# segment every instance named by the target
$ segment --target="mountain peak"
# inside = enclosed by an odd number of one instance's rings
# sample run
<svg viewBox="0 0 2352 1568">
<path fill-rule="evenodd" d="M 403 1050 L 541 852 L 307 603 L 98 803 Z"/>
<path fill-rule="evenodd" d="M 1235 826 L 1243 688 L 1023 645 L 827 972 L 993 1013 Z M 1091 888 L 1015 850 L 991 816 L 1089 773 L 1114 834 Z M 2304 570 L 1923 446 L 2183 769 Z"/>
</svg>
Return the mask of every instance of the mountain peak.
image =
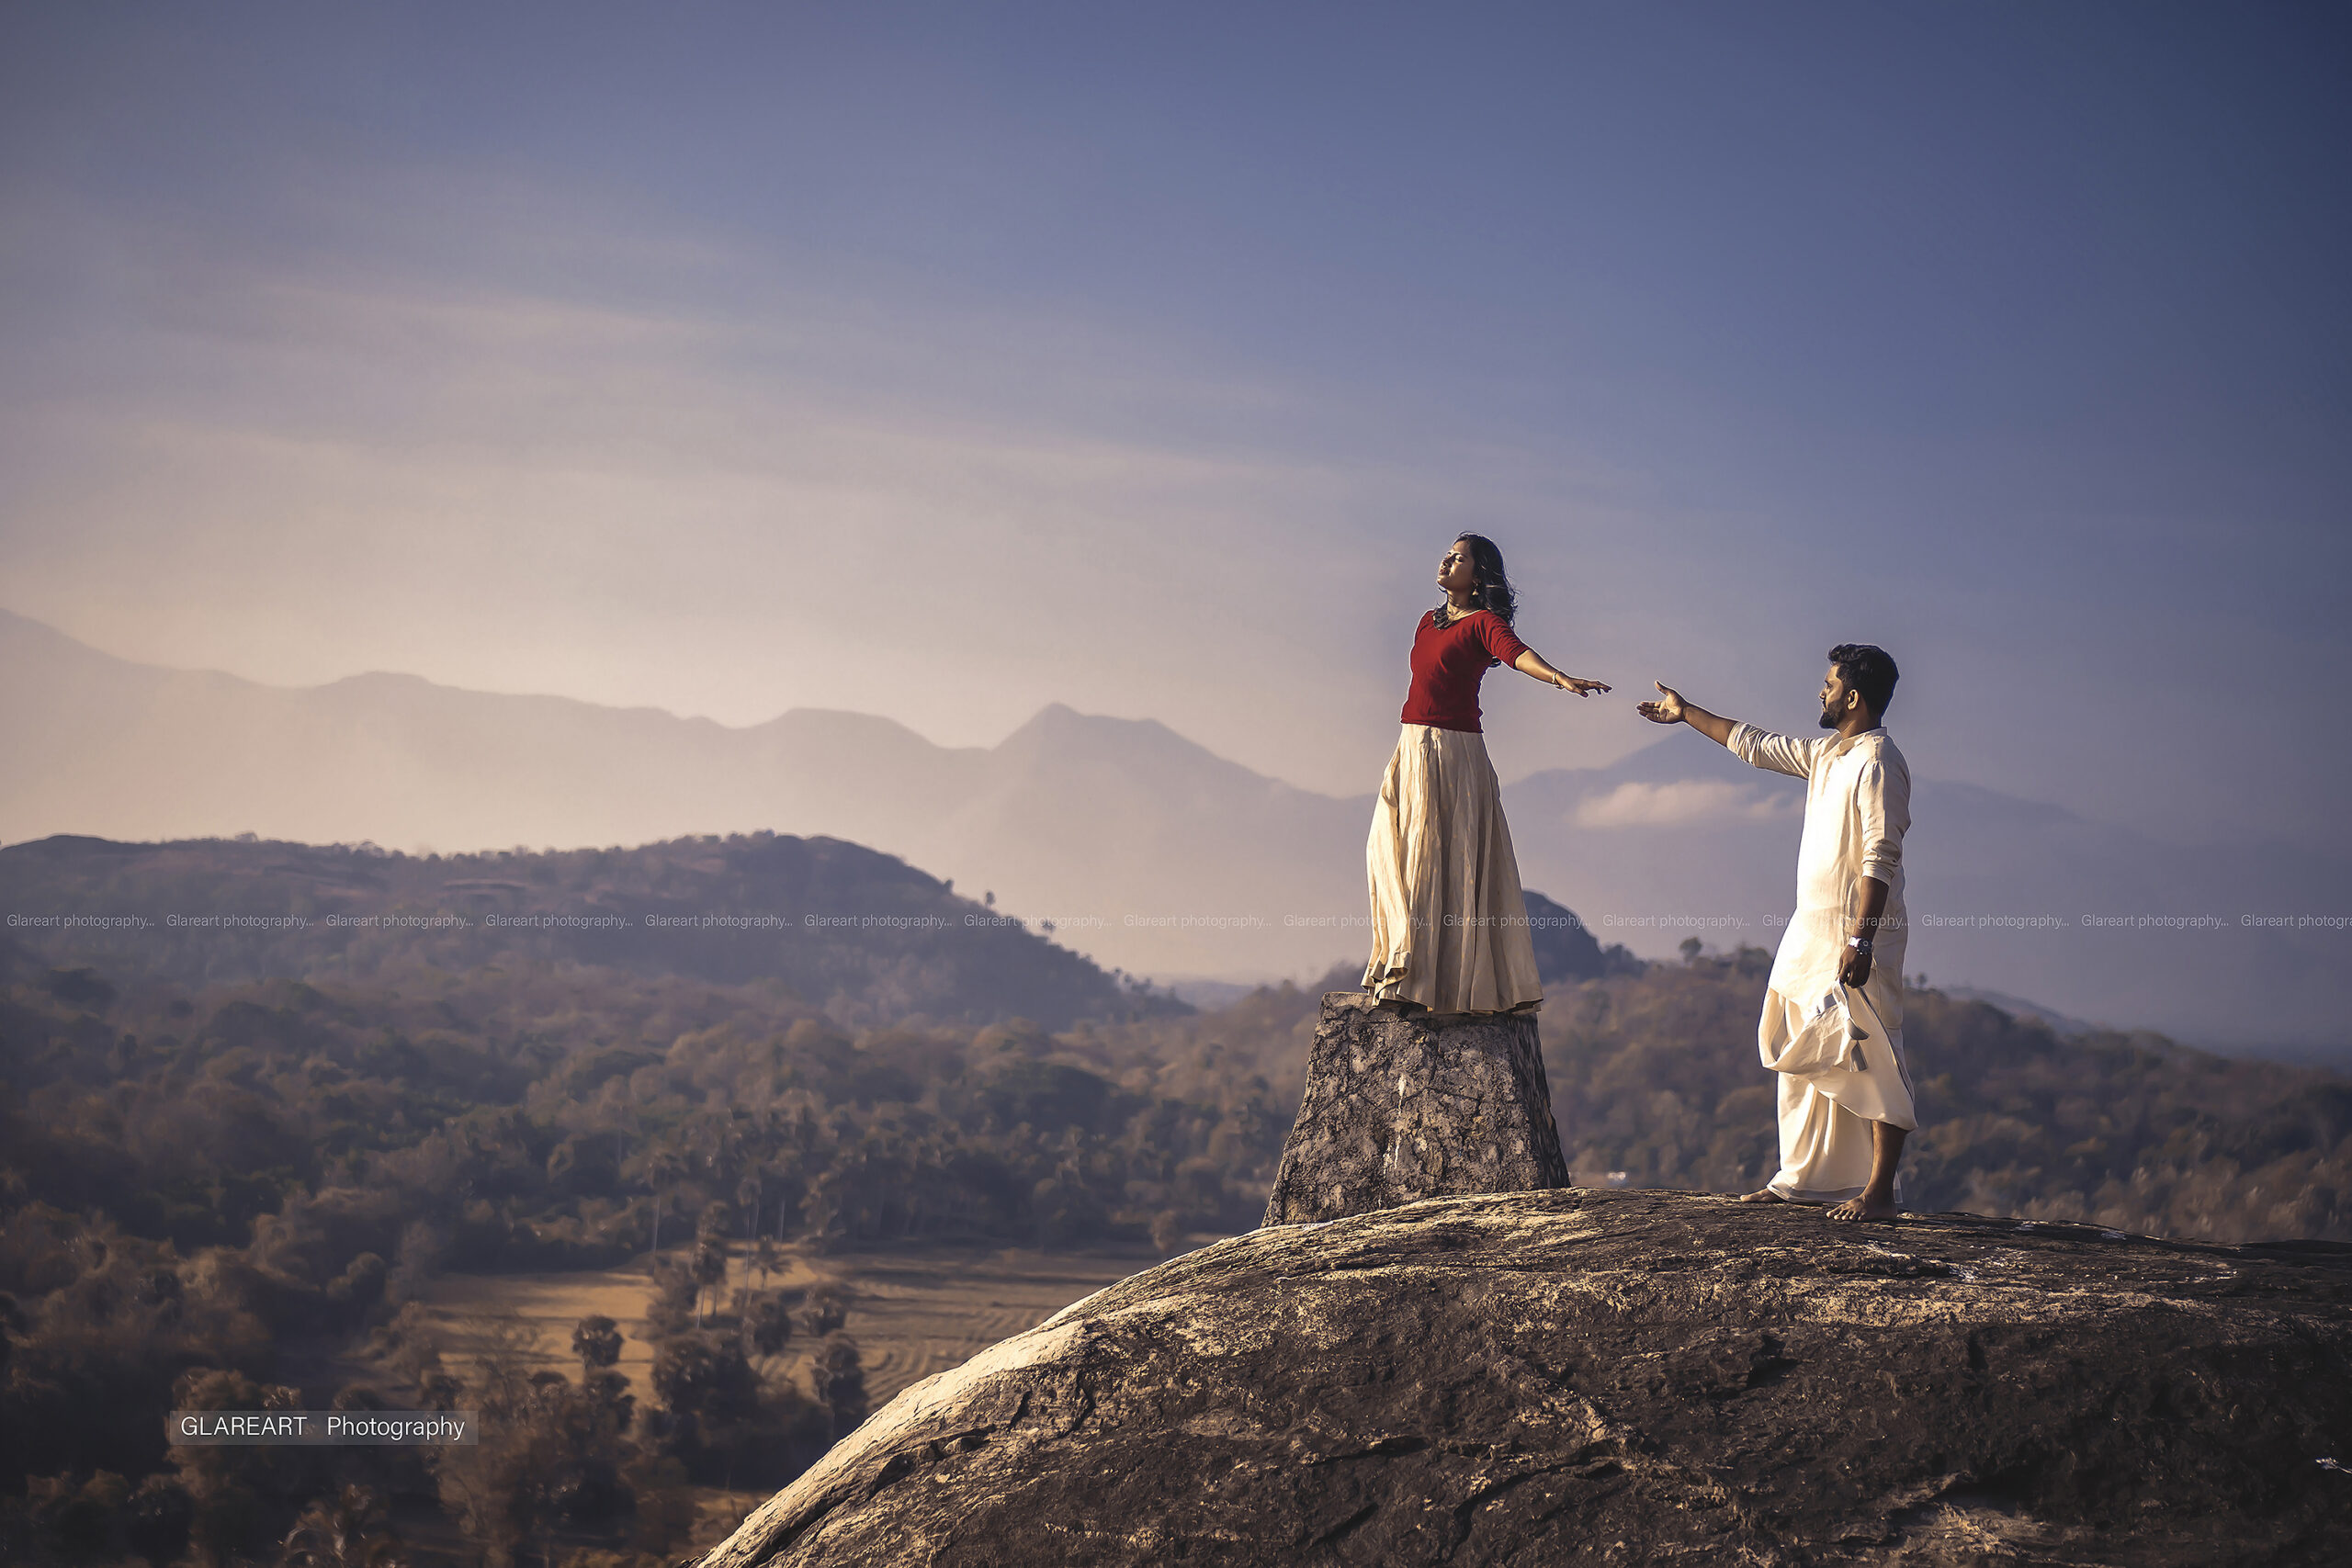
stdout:
<svg viewBox="0 0 2352 1568">
<path fill-rule="evenodd" d="M 1061 742 L 1080 739 L 1105 741 L 1170 743 L 1212 757 L 1207 750 L 1176 733 L 1157 719 L 1123 717 L 1082 713 L 1061 702 L 1047 703 L 999 744 L 1000 750 L 1017 743 L 1047 740 Z"/>
</svg>

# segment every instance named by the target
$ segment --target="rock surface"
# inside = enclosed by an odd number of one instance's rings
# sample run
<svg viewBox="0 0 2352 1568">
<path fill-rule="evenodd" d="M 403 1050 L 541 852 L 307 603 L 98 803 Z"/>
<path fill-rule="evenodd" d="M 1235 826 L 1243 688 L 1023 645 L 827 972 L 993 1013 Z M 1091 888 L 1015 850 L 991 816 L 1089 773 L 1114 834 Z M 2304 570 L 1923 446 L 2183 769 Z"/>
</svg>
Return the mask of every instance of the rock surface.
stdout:
<svg viewBox="0 0 2352 1568">
<path fill-rule="evenodd" d="M 1150 1269 L 901 1393 L 705 1558 L 707 1568 L 874 1564 L 1962 1563 L 2273 1564 L 2352 1562 L 2352 1247 L 2315 1243 L 2236 1248 L 2120 1237 L 2091 1229 L 1947 1214 L 1849 1229 L 1809 1209 L 1671 1193 L 1576 1190 L 1435 1200 L 1324 1224 L 1255 1231 Z"/>
<path fill-rule="evenodd" d="M 1324 995 L 1299 1111 L 1274 1179 L 1263 1224 L 1325 1222 L 1434 1196 L 1526 1191 L 1568 1185 L 1533 1015 L 1399 1015 L 1360 991 Z"/>
</svg>

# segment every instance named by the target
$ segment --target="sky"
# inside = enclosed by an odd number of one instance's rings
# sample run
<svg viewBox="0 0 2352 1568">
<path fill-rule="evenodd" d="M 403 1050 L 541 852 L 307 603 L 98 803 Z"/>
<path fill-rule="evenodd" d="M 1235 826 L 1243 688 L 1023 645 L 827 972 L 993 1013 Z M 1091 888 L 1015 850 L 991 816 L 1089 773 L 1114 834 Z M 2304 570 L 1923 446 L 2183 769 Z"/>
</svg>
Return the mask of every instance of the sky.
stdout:
<svg viewBox="0 0 2352 1568">
<path fill-rule="evenodd" d="M 2352 19 L 2338 6 L 2085 4 L 1665 5 L 0 5 L 0 604 L 121 657 L 298 687 L 373 670 L 754 724 L 800 705 L 885 713 L 941 743 L 991 745 L 1046 704 L 1162 721 L 1230 759 L 1314 790 L 1368 794 L 1393 743 L 1411 630 L 1456 530 L 1491 535 L 1521 590 L 1521 634 L 1555 665 L 1619 688 L 1585 703 L 1499 671 L 1488 678 L 1488 741 L 1502 774 L 1607 762 L 1658 737 L 1631 707 L 1660 678 L 1717 712 L 1804 729 L 1830 643 L 1878 641 L 1905 672 L 1888 721 L 1919 776 L 1966 780 L 2184 841 L 2289 840 L 2344 854 L 2352 325 Z"/>
</svg>

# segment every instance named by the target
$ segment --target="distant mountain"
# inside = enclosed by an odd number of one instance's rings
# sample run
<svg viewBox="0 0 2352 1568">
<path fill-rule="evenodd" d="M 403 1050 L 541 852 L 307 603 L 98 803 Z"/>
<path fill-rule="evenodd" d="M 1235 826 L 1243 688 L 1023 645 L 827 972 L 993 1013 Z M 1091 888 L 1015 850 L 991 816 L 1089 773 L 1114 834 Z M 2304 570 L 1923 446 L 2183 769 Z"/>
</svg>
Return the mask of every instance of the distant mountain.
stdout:
<svg viewBox="0 0 2352 1568">
<path fill-rule="evenodd" d="M 165 670 L 110 658 L 21 616 L 0 615 L 0 841 L 72 832 L 129 840 L 259 834 L 312 843 L 368 841 L 403 849 L 636 844 L 694 834 L 758 830 L 828 835 L 887 851 L 1033 919 L 1053 919 L 1059 942 L 1133 972 L 1243 977 L 1316 974 L 1363 947 L 1363 842 L 1370 806 L 1307 793 L 1225 761 L 1153 721 L 1090 717 L 1053 705 L 993 749 L 936 747 L 895 722 L 859 714 L 798 709 L 743 730 L 648 709 L 616 710 L 561 697 L 492 694 L 440 687 L 413 676 L 371 673 L 306 690 L 268 687 L 216 673 Z"/>
<path fill-rule="evenodd" d="M 624 845 L 707 833 L 827 835 L 879 849 L 1053 929 L 1054 941 L 1128 972 L 1203 979 L 1309 978 L 1364 954 L 1363 847 L 1373 801 L 1303 791 L 1228 762 L 1153 721 L 1088 716 L 1054 704 L 993 748 L 944 748 L 875 716 L 797 709 L 750 728 L 551 697 L 475 694 L 380 672 L 298 691 L 118 660 L 20 616 L 0 618 L 0 840 L 70 832 L 148 840 L 254 832 L 318 843 L 367 840 L 391 846 Z M 2223 851 L 2172 846 L 2046 805 L 1960 784 L 1917 780 L 1906 859 L 1915 926 L 1905 966 L 1942 983 L 1984 987 L 2075 1015 L 2160 1028 L 2219 1046 L 2344 1046 L 2352 1002 L 2352 931 L 2243 925 L 2245 916 L 2336 919 L 2352 910 L 2352 867 L 2284 845 Z M 1578 912 L 1598 942 L 1663 958 L 1693 934 L 1714 947 L 1774 943 L 1791 899 L 1803 789 L 1678 731 L 1605 769 L 1544 771 L 1504 789 L 1524 883 Z M 2211 925 L 2086 924 L 2201 919 Z"/>
<path fill-rule="evenodd" d="M 912 1015 L 971 1023 L 1022 1016 L 1057 1030 L 1080 1018 L 1121 1019 L 1190 1011 L 1185 1004 L 1126 983 L 889 856 L 839 840 L 761 834 L 673 840 L 631 849 L 427 857 L 257 840 L 131 843 L 63 835 L 0 849 L 0 905 L 11 917 L 0 944 L 0 981 L 51 970 L 51 990 L 85 968 L 107 984 L 163 983 L 190 989 L 268 978 L 374 980 L 465 973 L 518 959 L 555 960 L 727 984 L 778 980 L 804 1002 L 850 1024 L 888 1023 Z"/>
<path fill-rule="evenodd" d="M 2073 1039 L 2106 1031 L 2106 1026 L 2053 1011 L 2030 1000 L 1979 987 L 1954 987 L 1947 988 L 1947 993 L 1953 1000 L 1984 1002 L 2019 1020 L 2029 1020 L 2043 1024 L 2061 1039 Z"/>
</svg>

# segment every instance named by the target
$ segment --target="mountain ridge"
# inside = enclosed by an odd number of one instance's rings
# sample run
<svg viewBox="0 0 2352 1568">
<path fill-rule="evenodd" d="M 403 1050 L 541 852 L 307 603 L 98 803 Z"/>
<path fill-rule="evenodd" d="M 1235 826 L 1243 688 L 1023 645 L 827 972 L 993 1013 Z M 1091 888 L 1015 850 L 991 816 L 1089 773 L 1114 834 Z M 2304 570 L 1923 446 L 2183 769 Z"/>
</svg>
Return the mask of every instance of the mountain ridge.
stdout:
<svg viewBox="0 0 2352 1568">
<path fill-rule="evenodd" d="M 435 849 L 644 843 L 720 830 L 833 836 L 894 854 L 1056 929 L 1063 943 L 1134 973 L 1250 981 L 1310 977 L 1362 954 L 1363 837 L 1373 798 L 1311 792 L 1218 756 L 1155 719 L 1088 715 L 1051 702 L 992 747 L 942 747 L 887 716 L 797 706 L 749 728 L 563 697 L 473 692 L 385 671 L 300 689 L 120 660 L 21 615 L 0 611 L 0 730 L 17 741 L 0 761 L 0 842 L 65 831 L 145 840 L 248 831 L 316 843 L 360 840 Z M 2352 993 L 2343 931 L 2091 927 L 2091 917 L 2232 921 L 2246 916 L 2324 914 L 2352 881 L 2352 869 L 2284 846 L 2179 847 L 1973 784 L 1920 780 L 1908 845 L 1914 931 L 1906 967 L 2085 1016 L 2147 1024 L 2224 1048 L 2289 1043 L 2317 1051 L 2343 1047 Z M 1540 770 L 1503 786 L 1524 882 L 1583 914 L 1601 942 L 1662 959 L 1690 935 L 1718 948 L 1774 943 L 1790 898 L 1802 786 L 1690 737 L 1670 735 L 1600 768 Z"/>
</svg>

